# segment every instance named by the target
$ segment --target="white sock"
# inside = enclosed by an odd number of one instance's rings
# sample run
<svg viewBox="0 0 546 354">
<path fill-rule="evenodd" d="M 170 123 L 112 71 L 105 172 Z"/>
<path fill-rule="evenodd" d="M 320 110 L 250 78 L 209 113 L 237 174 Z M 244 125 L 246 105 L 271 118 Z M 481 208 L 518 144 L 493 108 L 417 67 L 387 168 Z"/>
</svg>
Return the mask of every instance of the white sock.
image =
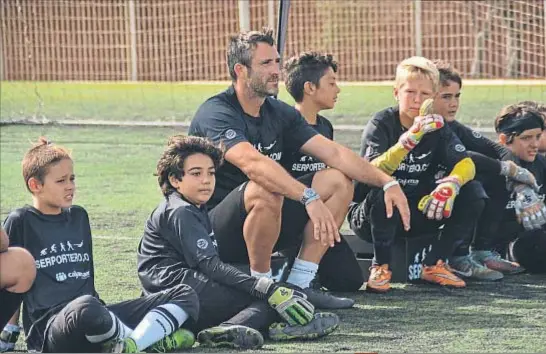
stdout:
<svg viewBox="0 0 546 354">
<path fill-rule="evenodd" d="M 258 272 L 252 269 L 250 269 L 251 276 L 257 277 L 258 278 L 265 277 L 271 279 L 272 277 L 272 270 L 270 269 L 265 273 Z"/>
<path fill-rule="evenodd" d="M 173 304 L 165 304 L 157 307 L 148 312 L 137 326 L 130 336 L 130 338 L 134 340 L 138 351 L 142 351 L 178 329 L 187 320 L 189 316 L 187 312 L 177 305 Z"/>
<path fill-rule="evenodd" d="M 287 280 L 288 283 L 296 285 L 302 288 L 308 288 L 312 280 L 314 279 L 318 269 L 318 264 L 296 258 L 293 265 Z"/>
<path fill-rule="evenodd" d="M 112 326 L 106 333 L 95 335 L 85 335 L 86 339 L 91 343 L 102 343 L 115 338 L 120 339 L 124 339 L 130 336 L 132 330 L 122 322 L 119 318 L 109 311 L 112 321 Z"/>
</svg>

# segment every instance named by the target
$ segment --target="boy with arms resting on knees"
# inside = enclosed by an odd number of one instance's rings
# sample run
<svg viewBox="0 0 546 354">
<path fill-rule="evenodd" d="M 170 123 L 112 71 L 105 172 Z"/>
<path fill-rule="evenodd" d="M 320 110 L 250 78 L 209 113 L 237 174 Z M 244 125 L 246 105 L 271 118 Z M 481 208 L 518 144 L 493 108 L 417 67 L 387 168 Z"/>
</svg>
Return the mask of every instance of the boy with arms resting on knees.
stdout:
<svg viewBox="0 0 546 354">
<path fill-rule="evenodd" d="M 87 212 L 83 208 L 72 204 L 76 187 L 72 160 L 68 151 L 42 139 L 25 154 L 22 164 L 25 183 L 32 196 L 33 204 L 24 206 L 10 213 L 4 223 L 11 245 L 24 248 L 36 259 L 37 274 L 33 287 L 23 295 L 23 324 L 29 350 L 49 352 L 139 352 L 145 349 L 162 352 L 191 347 L 194 342 L 193 333 L 179 328 L 189 317 L 197 319 L 198 303 L 196 294 L 188 285 L 180 285 L 167 291 L 107 306 L 100 299 L 95 289 L 91 231 Z M 17 324 L 18 312 L 10 320 L 10 324 Z"/>
<path fill-rule="evenodd" d="M 537 200 L 536 194 L 538 187 L 536 180 L 532 173 L 511 160 L 518 161 L 507 147 L 491 140 L 455 120 L 458 109 L 462 85 L 462 80 L 459 74 L 446 62 L 439 60 L 434 62 L 440 73 L 440 89 L 434 103 L 434 111 L 444 117 L 453 131 L 467 148 L 468 153 L 476 164 L 477 178 L 483 185 L 489 197 L 477 227 L 475 238 L 472 242 L 472 250 L 469 255 L 450 259 L 450 266 L 459 274 L 466 277 L 484 280 L 494 280 L 502 278 L 502 272 L 511 274 L 521 272 L 521 267 L 516 263 L 502 258 L 500 253 L 492 251 L 492 243 L 495 232 L 490 229 L 495 229 L 500 217 L 503 213 L 503 207 L 507 202 L 507 187 L 501 183 L 494 183 L 506 179 L 510 181 L 528 185 L 521 186 L 516 194 L 536 196 L 530 199 Z M 546 220 L 533 203 L 520 212 L 532 215 L 539 228 Z M 469 249 L 470 243 L 464 243 L 459 247 Z M 496 272 L 488 272 L 483 269 L 482 264 Z M 514 182 L 508 185 L 514 186 Z"/>
<path fill-rule="evenodd" d="M 285 81 L 287 90 L 296 102 L 295 107 L 315 130 L 328 139 L 333 140 L 334 136 L 333 126 L 328 119 L 318 113 L 321 111 L 334 108 L 340 90 L 337 84 L 336 75 L 339 66 L 333 59 L 332 55 L 313 52 L 306 52 L 288 59 L 285 65 L 286 76 Z M 323 286 L 332 291 L 342 291 L 346 292 L 359 290 L 364 281 L 362 274 L 354 253 L 345 239 L 340 234 L 340 242 L 328 249 L 320 262 L 317 277 L 314 282 L 314 286 Z M 311 156 L 298 151 L 294 152 L 283 154 L 281 163 L 294 178 L 300 178 L 307 174 L 326 169 L 327 165 Z M 292 260 L 297 254 L 299 247 L 295 247 L 287 251 L 283 250 L 283 254 L 289 254 Z"/>
<path fill-rule="evenodd" d="M 225 164 L 218 169 L 218 185 L 208 204 L 212 209 L 209 214 L 219 247 L 219 255 L 224 262 L 250 264 L 251 275 L 271 277 L 271 256 L 274 251 L 302 246 L 286 281 L 302 288 L 309 300 L 317 308 L 344 308 L 353 306 L 354 300 L 334 296 L 310 287 L 324 253 L 340 241 L 339 228 L 342 224 L 353 194 L 352 179 L 375 186 L 385 186 L 385 204 L 390 218 L 393 208 L 398 209 L 406 227 L 409 228 L 409 210 L 406 198 L 398 184 L 389 176 L 347 148 L 320 135 L 304 120 L 299 112 L 285 103 L 270 96 L 277 94 L 280 72 L 279 57 L 271 30 L 244 32 L 230 38 L 227 56 L 232 85 L 225 91 L 210 98 L 199 107 L 189 127 L 190 135 L 207 137 L 216 143 L 222 142 L 226 145 Z M 295 179 L 278 163 L 284 154 L 299 150 L 322 161 L 330 168 Z"/>
<path fill-rule="evenodd" d="M 9 239 L 4 229 L 0 225 L 0 302 L 2 305 L 0 308 L 0 328 L 6 328 L 0 334 L 0 352 L 9 351 L 13 351 L 20 332 L 19 326 L 12 324 L 7 325 L 8 321 L 19 308 L 23 298 L 23 294 L 30 289 L 34 281 L 36 274 L 36 269 L 34 259 L 30 253 L 24 249 L 19 247 L 9 247 Z"/>
<path fill-rule="evenodd" d="M 474 165 L 461 142 L 444 123 L 442 116 L 420 112 L 423 102 L 436 94 L 439 78 L 438 70 L 428 59 L 421 57 L 412 57 L 401 62 L 397 67 L 394 93 L 399 105 L 384 110 L 376 114 L 364 129 L 360 153 L 384 171 L 394 176 L 403 187 L 412 209 L 412 228 L 410 234 L 437 233 L 440 225 L 445 224 L 441 239 L 434 241 L 431 251 L 424 258 L 421 279 L 444 286 L 465 287 L 465 282 L 454 274 L 445 262 L 464 239 L 472 237 L 474 228 L 484 205 L 486 196 L 479 184 L 471 181 L 475 175 Z M 358 183 L 355 189 L 355 199 L 348 216 L 351 227 L 358 236 L 373 242 L 374 258 L 367 287 L 370 291 L 383 292 L 390 290 L 391 273 L 389 266 L 394 238 L 403 235 L 400 224 L 385 217 L 382 201 L 383 190 L 376 188 L 370 189 Z M 449 176 L 436 181 L 437 165 L 443 163 L 450 171 Z"/>
<path fill-rule="evenodd" d="M 534 273 L 546 273 L 546 228 L 534 214 L 522 212 L 529 205 L 534 205 L 543 218 L 546 212 L 543 202 L 545 193 L 544 185 L 546 181 L 546 158 L 539 153 L 540 142 L 545 129 L 544 120 L 539 111 L 535 110 L 525 105 L 513 105 L 503 108 L 495 121 L 495 129 L 498 134 L 499 142 L 510 150 L 520 165 L 533 173 L 539 186 L 538 198 L 536 195 L 517 193 L 526 186 L 514 184 L 513 193 L 509 195 L 509 199 L 497 229 L 496 235 L 489 235 L 495 241 L 494 248 L 499 253 L 507 252 L 510 260 L 519 263 L 525 269 Z"/>
<path fill-rule="evenodd" d="M 276 340 L 316 338 L 328 334 L 338 326 L 338 317 L 333 314 L 314 314 L 314 309 L 302 292 L 275 283 L 270 279 L 250 276 L 221 261 L 218 255 L 216 239 L 208 215 L 206 204 L 213 193 L 216 181 L 215 174 L 223 159 L 222 151 L 203 138 L 195 137 L 174 136 L 169 140 L 168 145 L 157 164 L 158 181 L 165 198 L 153 212 L 146 223 L 143 237 L 138 248 L 138 273 L 145 292 L 154 293 L 182 284 L 189 284 L 198 293 L 200 313 L 198 321 L 191 326 L 194 331 L 200 331 L 197 337 L 201 345 L 216 346 L 226 346 L 243 349 L 255 349 L 262 346 L 263 338 L 259 331 L 269 329 L 269 338 Z M 289 323 L 272 323 L 280 320 L 280 316 Z"/>
</svg>

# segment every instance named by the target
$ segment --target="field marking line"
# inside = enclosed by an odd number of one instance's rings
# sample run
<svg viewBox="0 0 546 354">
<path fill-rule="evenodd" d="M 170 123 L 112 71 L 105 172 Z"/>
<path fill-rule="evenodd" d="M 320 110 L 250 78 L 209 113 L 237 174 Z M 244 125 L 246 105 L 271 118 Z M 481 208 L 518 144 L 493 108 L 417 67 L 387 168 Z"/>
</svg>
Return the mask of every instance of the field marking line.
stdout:
<svg viewBox="0 0 546 354">
<path fill-rule="evenodd" d="M 110 84 L 123 85 L 139 85 L 146 86 L 169 85 L 182 86 L 186 85 L 191 86 L 211 86 L 218 85 L 229 86 L 232 82 L 227 80 L 195 81 L 177 81 L 175 82 L 165 81 L 95 81 L 91 80 L 87 81 L 80 81 L 76 80 L 68 82 L 70 84 L 102 84 L 106 85 Z M 470 86 L 546 86 L 546 80 L 542 79 L 463 79 L 463 86 Z M 384 80 L 380 81 L 338 81 L 338 86 L 362 86 L 367 87 L 380 86 L 394 86 L 394 80 Z M 66 84 L 64 81 L 38 81 L 41 83 Z M 20 81 L 26 83 L 35 83 L 32 81 Z M 280 81 L 279 84 L 284 87 L 284 82 Z"/>
<path fill-rule="evenodd" d="M 0 125 L 49 125 L 70 126 L 97 126 L 132 127 L 152 127 L 181 128 L 188 128 L 191 122 L 174 122 L 152 121 L 135 121 L 137 122 L 125 121 L 99 120 L 45 120 L 23 119 L 21 120 L 0 121 Z M 362 131 L 365 125 L 335 124 L 334 126 L 334 130 L 341 131 Z M 482 133 L 494 133 L 495 131 L 493 127 L 472 127 L 475 131 Z"/>
</svg>

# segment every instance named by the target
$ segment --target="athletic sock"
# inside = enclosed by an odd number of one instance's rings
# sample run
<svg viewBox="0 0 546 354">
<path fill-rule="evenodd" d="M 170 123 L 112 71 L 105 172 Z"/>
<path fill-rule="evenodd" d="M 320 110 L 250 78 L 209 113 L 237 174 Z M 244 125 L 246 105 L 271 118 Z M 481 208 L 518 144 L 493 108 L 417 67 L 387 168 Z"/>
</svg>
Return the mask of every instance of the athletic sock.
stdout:
<svg viewBox="0 0 546 354">
<path fill-rule="evenodd" d="M 271 279 L 272 277 L 272 270 L 270 269 L 265 273 L 258 272 L 252 269 L 250 269 L 251 276 L 253 276 L 259 278 L 263 277 Z"/>
<path fill-rule="evenodd" d="M 188 313 L 179 306 L 174 304 L 165 304 L 157 307 L 148 312 L 129 337 L 135 342 L 138 351 L 142 351 L 158 341 L 162 339 L 178 329 L 189 317 Z"/>
<path fill-rule="evenodd" d="M 293 284 L 302 288 L 308 288 L 311 282 L 315 278 L 318 268 L 318 264 L 296 258 L 293 265 L 287 280 L 288 283 Z"/>
<path fill-rule="evenodd" d="M 104 333 L 95 335 L 85 335 L 86 339 L 91 343 L 103 343 L 113 339 L 124 339 L 130 336 L 132 330 L 122 322 L 119 318 L 109 311 L 109 314 L 111 318 L 111 325 L 108 331 Z"/>
</svg>

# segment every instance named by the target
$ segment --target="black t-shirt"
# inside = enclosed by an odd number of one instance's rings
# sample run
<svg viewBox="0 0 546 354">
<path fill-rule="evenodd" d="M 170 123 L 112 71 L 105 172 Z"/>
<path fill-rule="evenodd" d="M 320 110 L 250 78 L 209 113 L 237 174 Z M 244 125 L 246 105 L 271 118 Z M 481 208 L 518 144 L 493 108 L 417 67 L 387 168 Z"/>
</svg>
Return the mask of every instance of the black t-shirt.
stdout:
<svg viewBox="0 0 546 354">
<path fill-rule="evenodd" d="M 421 197 L 423 193 L 430 193 L 422 188 L 427 188 L 435 182 L 435 176 L 440 162 L 449 169 L 453 168 L 457 163 L 468 156 L 464 146 L 447 125 L 440 129 L 425 135 L 419 143 L 404 159 L 392 176 L 398 181 L 408 198 L 413 198 Z M 407 129 L 401 125 L 398 107 L 391 107 L 375 114 L 365 127 L 363 132 L 360 152 L 367 160 L 372 161 L 398 142 L 400 137 Z M 369 188 L 357 182 L 354 201 L 359 202 L 363 200 Z"/>
<path fill-rule="evenodd" d="M 23 324 L 27 338 L 27 345 L 29 350 L 42 350 L 46 325 L 51 316 L 59 311 L 69 302 L 82 295 L 91 295 L 98 298 L 94 285 L 94 271 L 92 253 L 92 244 L 90 224 L 87 212 L 82 207 L 74 206 L 62 210 L 61 214 L 55 215 L 46 215 L 31 206 L 26 206 L 10 213 L 4 222 L 4 227 L 9 236 L 11 246 L 23 247 L 31 253 L 35 260 L 37 271 L 36 278 L 32 287 L 24 296 L 23 309 Z M 29 329 L 36 321 L 35 327 L 30 334 Z"/>
<path fill-rule="evenodd" d="M 500 159 L 505 153 L 506 155 L 508 149 L 500 144 L 493 141 L 484 136 L 480 133 L 464 125 L 457 121 L 448 122 L 449 126 L 454 133 L 461 141 L 468 151 L 474 151 L 494 159 Z"/>
<path fill-rule="evenodd" d="M 317 134 L 296 109 L 281 101 L 271 97 L 267 97 L 260 109 L 260 117 L 251 117 L 244 112 L 237 98 L 234 88 L 230 86 L 226 91 L 210 98 L 199 107 L 190 125 L 189 134 L 209 138 L 215 143 L 223 142 L 226 151 L 241 142 L 247 142 L 251 144 L 262 154 L 269 157 L 278 162 L 285 153 L 291 153 L 298 150 L 311 138 Z M 208 206 L 212 208 L 225 198 L 232 190 L 248 180 L 248 178 L 240 169 L 226 161 L 224 165 L 218 169 L 216 188 Z"/>
<path fill-rule="evenodd" d="M 305 154 L 299 151 L 297 151 L 290 153 L 284 153 L 282 157 L 281 163 L 286 170 L 295 178 L 301 177 L 309 173 L 319 171 L 327 167 L 323 162 L 311 156 Z M 331 140 L 333 140 L 334 133 L 332 123 L 326 118 L 317 114 L 317 119 L 316 124 L 311 126 L 320 134 Z"/>
</svg>

